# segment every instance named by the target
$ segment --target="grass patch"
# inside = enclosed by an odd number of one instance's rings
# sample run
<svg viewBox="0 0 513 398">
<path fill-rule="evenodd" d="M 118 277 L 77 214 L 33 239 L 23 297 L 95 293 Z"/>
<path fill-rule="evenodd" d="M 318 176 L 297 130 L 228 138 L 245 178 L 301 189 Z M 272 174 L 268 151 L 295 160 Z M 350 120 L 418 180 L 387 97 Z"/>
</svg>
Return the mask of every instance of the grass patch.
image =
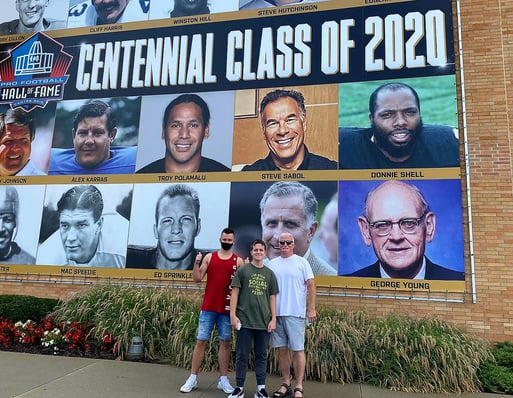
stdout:
<svg viewBox="0 0 513 398">
<path fill-rule="evenodd" d="M 371 318 L 363 311 L 342 311 L 330 308 L 319 308 L 317 322 L 307 328 L 305 349 L 307 356 L 306 379 L 328 382 L 346 383 L 359 382 L 399 391 L 426 393 L 456 393 L 481 391 L 482 385 L 477 373 L 483 364 L 494 364 L 495 360 L 484 342 L 461 329 L 441 320 L 423 318 L 419 319 L 392 315 L 381 318 Z M 118 353 L 126 353 L 132 337 L 137 334 L 143 338 L 145 358 L 168 361 L 174 366 L 190 369 L 195 340 L 202 292 L 198 291 L 181 293 L 162 289 L 123 287 L 96 287 L 66 302 L 60 303 L 53 315 L 58 320 L 71 320 L 83 322 L 92 322 L 95 326 L 91 332 L 99 336 L 108 333 L 118 340 Z M 217 339 L 213 338 L 208 345 L 202 370 L 217 370 Z M 269 373 L 279 374 L 276 353 L 271 349 L 269 360 Z"/>
<path fill-rule="evenodd" d="M 306 329 L 306 379 L 326 382 L 349 383 L 353 382 L 364 383 L 398 391 L 429 393 L 454 393 L 484 391 L 492 393 L 513 395 L 513 342 L 500 342 L 490 349 L 482 340 L 447 322 L 437 319 L 404 317 L 392 315 L 380 318 L 371 318 L 363 311 L 342 311 L 331 308 L 320 308 L 317 322 Z M 0 318 L 24 322 L 28 320 L 38 321 L 49 315 L 64 323 L 75 322 L 94 325 L 90 335 L 99 342 L 107 334 L 116 339 L 116 350 L 123 359 L 133 336 L 143 336 L 145 360 L 167 361 L 174 366 L 190 369 L 195 341 L 202 291 L 182 292 L 161 289 L 107 286 L 94 288 L 66 301 L 17 295 L 0 295 Z M 215 336 L 208 345 L 202 370 L 216 371 L 218 343 Z M 279 374 L 277 357 L 271 349 L 269 359 L 269 373 Z M 232 359 L 235 345 L 233 341 Z"/>
<path fill-rule="evenodd" d="M 94 288 L 60 304 L 52 314 L 57 321 L 73 320 L 85 323 L 89 322 L 95 325 L 91 332 L 95 338 L 101 338 L 106 332 L 118 339 L 116 349 L 123 358 L 131 344 L 133 336 L 141 336 L 143 340 L 145 358 L 152 360 L 163 359 L 169 359 L 173 365 L 182 365 L 182 356 L 194 339 L 187 333 L 194 333 L 197 322 L 196 314 L 198 310 L 199 297 L 197 293 L 179 294 L 171 294 L 168 290 L 147 288 L 104 286 Z M 180 344 L 176 342 L 182 340 Z"/>
</svg>

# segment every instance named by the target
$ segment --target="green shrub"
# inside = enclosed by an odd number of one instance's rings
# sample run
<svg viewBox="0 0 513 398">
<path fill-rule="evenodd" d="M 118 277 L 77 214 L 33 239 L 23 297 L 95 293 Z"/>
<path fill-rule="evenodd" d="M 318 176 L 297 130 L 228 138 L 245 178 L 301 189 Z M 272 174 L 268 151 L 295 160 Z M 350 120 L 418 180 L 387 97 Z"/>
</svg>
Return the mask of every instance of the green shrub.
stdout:
<svg viewBox="0 0 513 398">
<path fill-rule="evenodd" d="M 16 321 L 24 322 L 30 319 L 37 322 L 52 312 L 58 303 L 58 299 L 43 298 L 39 298 L 31 296 L 19 295 L 0 295 L 0 317 Z"/>
<path fill-rule="evenodd" d="M 507 368 L 513 372 L 513 343 L 509 342 L 500 342 L 495 345 L 495 347 L 492 351 L 492 355 L 493 355 L 496 361 L 497 365 L 502 366 Z"/>
<path fill-rule="evenodd" d="M 491 351 L 493 359 L 484 362 L 481 366 L 479 375 L 484 391 L 489 392 L 513 395 L 513 344 L 509 342 L 502 342 L 496 344 L 495 348 Z"/>
</svg>

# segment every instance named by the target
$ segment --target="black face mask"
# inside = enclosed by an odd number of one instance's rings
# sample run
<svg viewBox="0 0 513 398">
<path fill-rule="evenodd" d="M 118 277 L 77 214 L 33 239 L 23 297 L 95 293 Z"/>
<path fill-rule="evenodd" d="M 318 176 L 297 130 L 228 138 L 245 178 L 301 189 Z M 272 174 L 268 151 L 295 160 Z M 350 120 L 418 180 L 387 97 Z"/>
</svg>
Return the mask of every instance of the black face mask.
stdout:
<svg viewBox="0 0 513 398">
<path fill-rule="evenodd" d="M 230 250 L 232 248 L 233 244 L 231 243 L 221 242 L 221 245 L 222 249 L 226 250 Z"/>
</svg>

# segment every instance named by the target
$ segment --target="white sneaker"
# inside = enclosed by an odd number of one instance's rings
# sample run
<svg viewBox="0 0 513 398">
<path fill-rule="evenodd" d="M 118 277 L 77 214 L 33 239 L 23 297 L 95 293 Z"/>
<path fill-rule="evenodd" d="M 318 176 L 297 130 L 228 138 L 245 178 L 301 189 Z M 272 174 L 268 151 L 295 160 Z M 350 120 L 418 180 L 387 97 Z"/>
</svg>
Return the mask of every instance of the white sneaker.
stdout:
<svg viewBox="0 0 513 398">
<path fill-rule="evenodd" d="M 226 393 L 229 394 L 235 391 L 234 390 L 234 389 L 227 378 L 220 378 L 217 387 L 217 389 L 221 390 Z M 242 394 L 241 397 L 243 396 Z"/>
<path fill-rule="evenodd" d="M 240 387 L 236 387 L 233 391 L 227 398 L 244 398 L 244 391 Z"/>
<path fill-rule="evenodd" d="M 197 388 L 197 379 L 195 378 L 191 375 L 186 381 L 184 385 L 181 386 L 180 391 L 180 392 L 184 393 L 188 393 Z"/>
<path fill-rule="evenodd" d="M 256 391 L 254 398 L 269 398 L 269 396 L 265 388 L 260 389 L 262 390 Z"/>
</svg>

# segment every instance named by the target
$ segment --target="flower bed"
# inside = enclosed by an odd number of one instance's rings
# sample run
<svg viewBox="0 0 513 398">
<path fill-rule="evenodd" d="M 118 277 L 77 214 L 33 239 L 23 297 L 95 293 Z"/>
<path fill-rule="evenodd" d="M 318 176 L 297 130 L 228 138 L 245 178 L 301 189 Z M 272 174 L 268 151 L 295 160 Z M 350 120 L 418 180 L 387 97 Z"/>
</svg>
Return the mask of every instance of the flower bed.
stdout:
<svg viewBox="0 0 513 398">
<path fill-rule="evenodd" d="M 23 322 L 14 322 L 8 319 L 0 318 L 0 350 L 46 354 L 111 359 L 116 358 L 116 340 L 108 334 L 104 334 L 101 342 L 91 338 L 91 330 L 94 325 L 75 322 L 63 322 L 57 323 L 52 317 L 47 317 L 38 322 L 30 320 Z"/>
</svg>

